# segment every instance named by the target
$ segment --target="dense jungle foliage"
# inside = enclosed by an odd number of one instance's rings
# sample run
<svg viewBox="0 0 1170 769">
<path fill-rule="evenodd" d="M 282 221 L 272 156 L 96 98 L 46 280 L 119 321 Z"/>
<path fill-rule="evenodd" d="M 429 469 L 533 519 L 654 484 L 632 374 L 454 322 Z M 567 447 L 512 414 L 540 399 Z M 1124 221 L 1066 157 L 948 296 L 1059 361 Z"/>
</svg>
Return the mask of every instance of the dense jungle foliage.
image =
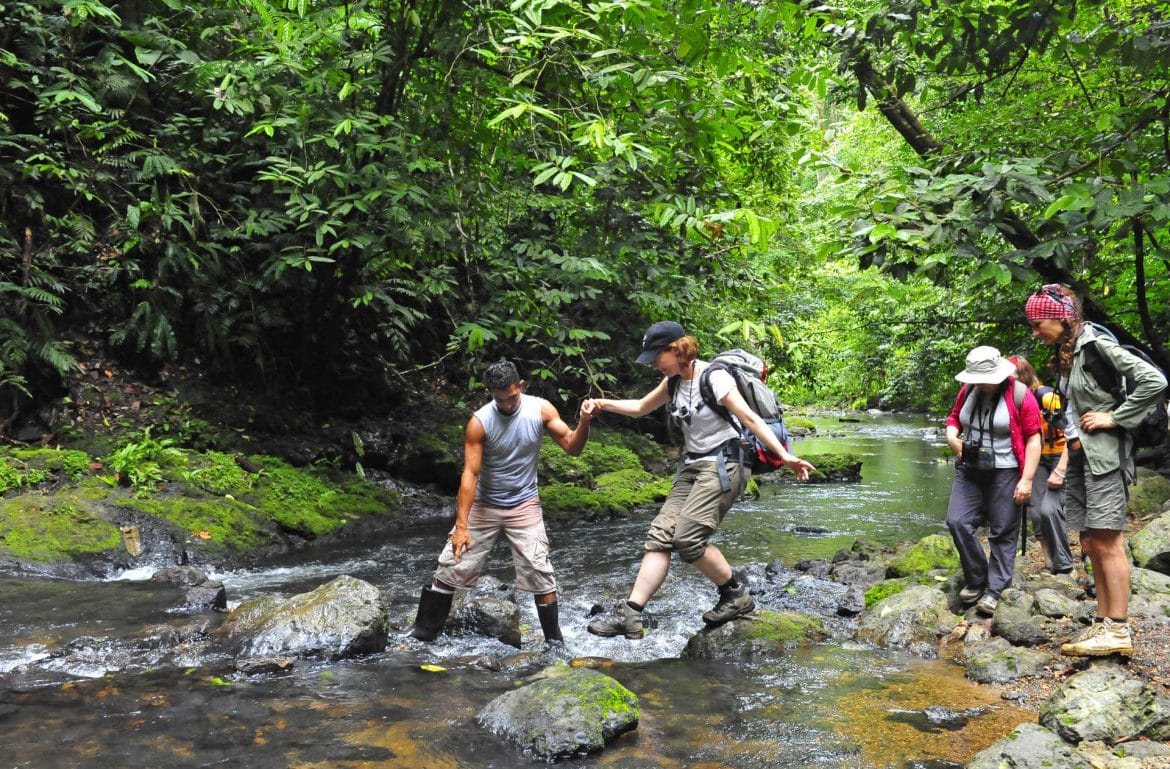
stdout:
<svg viewBox="0 0 1170 769">
<path fill-rule="evenodd" d="M 382 407 L 411 391 L 466 390 L 485 361 L 512 356 L 541 393 L 569 401 L 597 391 L 626 393 L 651 381 L 631 364 L 642 329 L 652 320 L 677 317 L 708 349 L 743 344 L 763 352 L 785 401 L 837 406 L 941 407 L 967 349 L 983 342 L 1044 359 L 1022 323 L 1022 299 L 1042 282 L 1068 282 L 1085 291 L 1087 312 L 1169 363 L 1170 283 L 1170 3 L 1014 0 L 707 3 L 696 0 L 362 0 L 332 3 L 303 0 L 0 0 L 0 424 L 6 432 L 63 389 L 77 363 L 77 341 L 94 337 L 145 372 L 184 362 L 271 399 L 324 409 Z"/>
</svg>

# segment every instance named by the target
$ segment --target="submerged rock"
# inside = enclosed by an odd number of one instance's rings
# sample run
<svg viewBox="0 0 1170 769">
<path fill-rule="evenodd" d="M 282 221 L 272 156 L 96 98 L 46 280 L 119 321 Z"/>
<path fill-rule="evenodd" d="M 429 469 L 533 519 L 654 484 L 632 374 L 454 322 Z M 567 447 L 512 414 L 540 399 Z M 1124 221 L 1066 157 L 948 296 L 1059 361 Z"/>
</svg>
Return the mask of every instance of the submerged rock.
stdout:
<svg viewBox="0 0 1170 769">
<path fill-rule="evenodd" d="M 615 737 L 637 727 L 640 715 L 637 696 L 611 677 L 590 669 L 556 665 L 543 672 L 538 680 L 495 698 L 478 713 L 477 720 L 487 729 L 518 744 L 534 757 L 549 760 L 598 752 Z"/>
</svg>

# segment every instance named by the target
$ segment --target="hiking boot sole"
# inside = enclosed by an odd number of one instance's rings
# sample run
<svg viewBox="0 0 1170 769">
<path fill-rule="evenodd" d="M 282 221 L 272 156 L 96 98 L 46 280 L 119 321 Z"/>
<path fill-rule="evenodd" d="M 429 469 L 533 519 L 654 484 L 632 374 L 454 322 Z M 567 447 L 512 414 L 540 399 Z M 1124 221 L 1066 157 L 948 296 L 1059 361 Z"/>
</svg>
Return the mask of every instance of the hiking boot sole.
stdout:
<svg viewBox="0 0 1170 769">
<path fill-rule="evenodd" d="M 1087 650 L 1085 649 L 1078 649 L 1072 645 L 1066 644 L 1061 646 L 1061 653 L 1066 656 L 1079 657 L 1102 657 L 1115 655 L 1119 655 L 1125 657 L 1131 657 L 1133 653 L 1132 645 L 1128 646 L 1117 646 Z"/>
<path fill-rule="evenodd" d="M 600 630 L 589 626 L 587 629 L 589 633 L 602 637 L 612 637 L 623 636 L 630 640 L 640 640 L 644 638 L 644 630 L 631 632 L 623 631 L 614 631 L 612 632 Z"/>
</svg>

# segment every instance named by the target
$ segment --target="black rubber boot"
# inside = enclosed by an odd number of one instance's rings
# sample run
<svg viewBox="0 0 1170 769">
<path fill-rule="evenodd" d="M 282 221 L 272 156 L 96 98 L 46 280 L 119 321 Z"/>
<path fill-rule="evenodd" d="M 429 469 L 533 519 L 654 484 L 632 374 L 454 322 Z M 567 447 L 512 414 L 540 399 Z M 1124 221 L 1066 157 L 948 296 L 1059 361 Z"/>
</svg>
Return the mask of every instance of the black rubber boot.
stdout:
<svg viewBox="0 0 1170 769">
<path fill-rule="evenodd" d="M 453 595 L 436 591 L 429 586 L 423 588 L 415 621 L 408 635 L 424 642 L 432 642 L 443 628 L 452 605 Z"/>
<path fill-rule="evenodd" d="M 536 603 L 536 608 L 542 631 L 547 642 L 563 642 L 563 637 L 559 625 L 559 619 L 558 602 L 554 601 L 547 604 Z"/>
</svg>

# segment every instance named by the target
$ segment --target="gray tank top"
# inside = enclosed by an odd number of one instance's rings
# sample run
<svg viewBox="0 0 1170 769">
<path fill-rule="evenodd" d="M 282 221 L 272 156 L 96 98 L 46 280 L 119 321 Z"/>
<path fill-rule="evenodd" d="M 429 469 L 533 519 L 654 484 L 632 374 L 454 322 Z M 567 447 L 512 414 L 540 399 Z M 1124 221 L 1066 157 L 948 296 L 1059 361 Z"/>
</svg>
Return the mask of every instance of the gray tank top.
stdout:
<svg viewBox="0 0 1170 769">
<path fill-rule="evenodd" d="M 483 426 L 485 433 L 483 457 L 477 488 L 477 500 L 490 506 L 511 508 L 530 499 L 538 494 L 537 470 L 544 426 L 541 414 L 542 399 L 522 394 L 519 408 L 511 415 L 501 414 L 493 400 L 473 413 Z"/>
</svg>

